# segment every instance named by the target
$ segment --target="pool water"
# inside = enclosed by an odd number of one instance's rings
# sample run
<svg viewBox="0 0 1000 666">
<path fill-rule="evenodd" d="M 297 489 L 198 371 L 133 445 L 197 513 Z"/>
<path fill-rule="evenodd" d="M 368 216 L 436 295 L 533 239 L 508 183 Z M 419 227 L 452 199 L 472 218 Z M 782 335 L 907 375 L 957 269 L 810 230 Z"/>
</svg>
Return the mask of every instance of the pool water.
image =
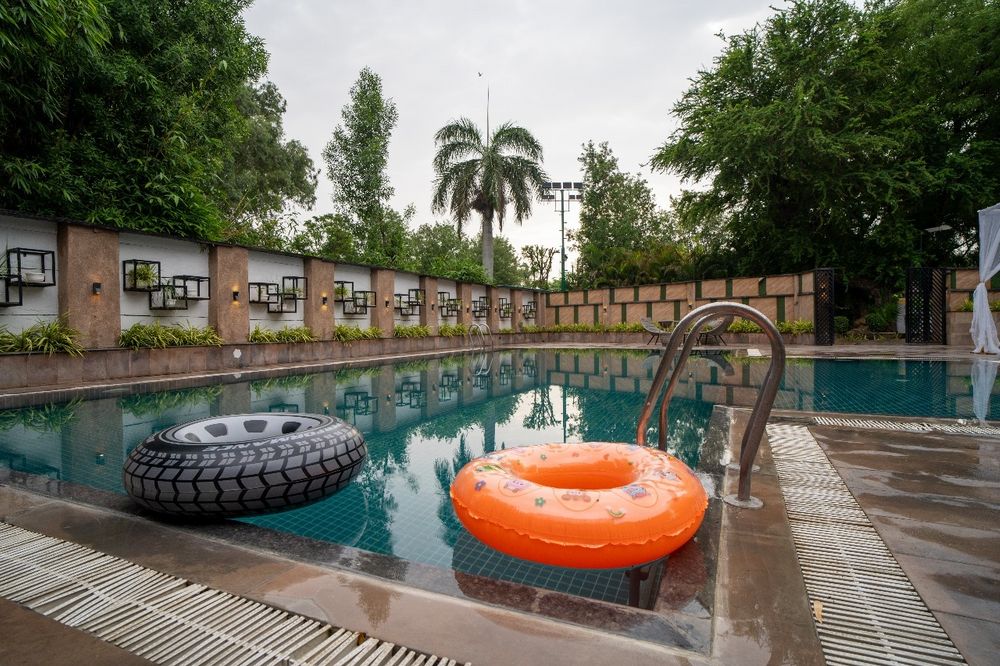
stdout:
<svg viewBox="0 0 1000 666">
<path fill-rule="evenodd" d="M 628 582 L 621 570 L 583 571 L 534 564 L 500 554 L 474 540 L 454 516 L 448 492 L 453 475 L 470 459 L 491 451 L 546 442 L 633 441 L 638 415 L 658 360 L 644 352 L 516 350 L 367 368 L 228 383 L 160 393 L 109 395 L 98 399 L 0 412 L 0 466 L 122 494 L 121 466 L 129 451 L 150 434 L 174 424 L 214 415 L 260 411 L 331 413 L 357 426 L 365 435 L 370 456 L 358 478 L 346 491 L 311 505 L 279 513 L 240 519 L 258 526 L 339 544 L 457 572 L 485 576 L 621 603 L 628 599 Z M 972 418 L 972 390 L 968 364 L 938 361 L 855 361 L 791 359 L 774 407 L 781 409 L 956 418 Z M 693 358 L 670 406 L 669 450 L 696 469 L 714 404 L 751 406 L 768 365 L 766 360 L 721 357 Z M 990 411 L 1000 413 L 999 392 L 990 395 Z"/>
</svg>

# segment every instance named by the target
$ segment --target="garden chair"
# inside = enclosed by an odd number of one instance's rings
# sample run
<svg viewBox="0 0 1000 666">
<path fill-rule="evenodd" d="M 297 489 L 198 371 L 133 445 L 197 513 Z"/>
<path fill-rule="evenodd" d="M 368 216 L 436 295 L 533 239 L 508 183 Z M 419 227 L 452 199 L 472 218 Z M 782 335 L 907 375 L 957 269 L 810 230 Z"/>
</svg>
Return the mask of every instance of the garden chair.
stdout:
<svg viewBox="0 0 1000 666">
<path fill-rule="evenodd" d="M 734 316 L 726 316 L 708 322 L 705 328 L 698 334 L 698 344 L 719 344 L 726 345 L 725 341 L 722 335 L 727 332 L 729 327 L 733 323 Z"/>
<path fill-rule="evenodd" d="M 654 340 L 658 343 L 666 344 L 666 340 L 669 338 L 670 332 L 662 329 L 658 326 L 649 318 L 640 318 L 640 323 L 643 327 L 651 336 L 647 344 L 651 344 Z"/>
</svg>

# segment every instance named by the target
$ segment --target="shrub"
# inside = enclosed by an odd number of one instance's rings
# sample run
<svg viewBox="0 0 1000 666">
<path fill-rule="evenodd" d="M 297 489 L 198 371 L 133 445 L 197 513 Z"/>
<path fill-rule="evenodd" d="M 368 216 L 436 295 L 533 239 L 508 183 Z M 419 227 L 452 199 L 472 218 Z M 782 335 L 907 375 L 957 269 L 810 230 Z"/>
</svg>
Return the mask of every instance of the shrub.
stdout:
<svg viewBox="0 0 1000 666">
<path fill-rule="evenodd" d="M 252 343 L 286 343 L 315 342 L 317 339 L 309 327 L 304 326 L 298 327 L 284 327 L 278 330 L 263 329 L 258 324 L 248 337 L 248 341 Z"/>
<path fill-rule="evenodd" d="M 895 331 L 895 326 L 898 310 L 897 302 L 892 301 L 884 303 L 868 313 L 865 317 L 865 321 L 869 330 L 879 332 Z"/>
<path fill-rule="evenodd" d="M 457 324 L 443 324 L 439 327 L 438 334 L 443 337 L 461 337 L 466 335 L 468 331 L 468 327 L 464 324 L 459 323 Z"/>
<path fill-rule="evenodd" d="M 728 328 L 728 332 L 736 334 L 741 334 L 762 333 L 763 329 L 755 323 L 751 321 L 739 318 L 738 318 L 732 322 Z"/>
<path fill-rule="evenodd" d="M 542 327 L 532 324 L 521 324 L 521 333 L 537 333 L 542 332 Z"/>
<path fill-rule="evenodd" d="M 9 332 L 5 328 L 0 328 L 0 353 L 38 352 L 50 355 L 54 353 L 65 353 L 71 356 L 83 356 L 84 350 L 77 340 L 79 333 L 73 329 L 61 318 L 48 322 L 40 321 L 17 334 Z"/>
<path fill-rule="evenodd" d="M 503 328 L 498 329 L 497 334 L 500 335 L 510 335 L 514 333 L 514 329 L 507 327 Z"/>
<path fill-rule="evenodd" d="M 400 325 L 398 324 L 394 326 L 393 337 L 400 338 L 422 338 L 430 336 L 430 331 L 428 327 L 423 325 Z"/>
<path fill-rule="evenodd" d="M 836 333 L 840 335 L 845 335 L 850 328 L 850 321 L 848 317 L 844 316 L 834 316 L 834 328 Z"/>
<path fill-rule="evenodd" d="M 959 307 L 959 311 L 964 312 L 973 312 L 973 303 L 972 299 L 968 299 Z M 990 302 L 990 310 L 994 312 L 1000 311 L 1000 300 L 996 301 Z"/>
<path fill-rule="evenodd" d="M 811 321 L 800 319 L 799 320 L 779 322 L 776 325 L 779 332 L 783 334 L 801 335 L 813 333 L 814 329 L 814 325 Z"/>
<path fill-rule="evenodd" d="M 639 322 L 622 322 L 607 326 L 606 329 L 608 332 L 631 333 L 644 333 L 644 328 Z"/>
<path fill-rule="evenodd" d="M 336 325 L 333 334 L 334 339 L 340 342 L 345 343 L 361 340 L 365 340 L 378 339 L 382 337 L 382 332 L 380 328 L 376 327 L 360 328 L 355 326 L 343 325 Z"/>
<path fill-rule="evenodd" d="M 200 327 L 185 325 L 164 325 L 157 322 L 153 324 L 137 323 L 121 332 L 118 343 L 120 347 L 135 349 L 146 348 L 162 348 L 180 346 L 221 346 L 224 342 L 212 326 Z"/>
</svg>

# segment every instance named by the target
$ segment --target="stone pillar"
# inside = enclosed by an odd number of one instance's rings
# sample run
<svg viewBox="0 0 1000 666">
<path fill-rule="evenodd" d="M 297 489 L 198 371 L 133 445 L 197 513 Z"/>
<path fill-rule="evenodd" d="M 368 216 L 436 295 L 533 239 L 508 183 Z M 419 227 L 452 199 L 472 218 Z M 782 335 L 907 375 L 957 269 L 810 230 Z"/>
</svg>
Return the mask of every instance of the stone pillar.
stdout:
<svg viewBox="0 0 1000 666">
<path fill-rule="evenodd" d="M 382 332 L 382 338 L 393 338 L 394 322 L 394 305 L 395 271 L 391 269 L 371 268 L 371 289 L 375 292 L 376 306 L 370 310 L 371 326 L 378 327 Z"/>
<path fill-rule="evenodd" d="M 524 292 L 522 290 L 510 289 L 511 311 L 511 317 L 510 321 L 512 330 L 515 332 L 519 332 L 524 321 L 521 309 L 521 304 Z"/>
<path fill-rule="evenodd" d="M 304 303 L 304 325 L 310 328 L 315 336 L 320 340 L 331 340 L 334 327 L 333 306 L 334 300 L 333 296 L 334 264 L 317 258 L 304 258 L 304 274 L 308 281 L 308 298 Z M 327 302 L 323 303 L 324 297 Z"/>
<path fill-rule="evenodd" d="M 458 312 L 457 323 L 469 326 L 473 323 L 471 311 L 472 295 L 472 285 L 467 283 L 456 283 L 457 298 L 462 302 Z"/>
<path fill-rule="evenodd" d="M 117 347 L 121 327 L 120 298 L 122 286 L 120 277 L 119 234 L 114 231 L 60 223 L 57 232 L 57 270 L 58 308 L 68 325 L 78 331 L 80 344 L 87 349 Z M 95 283 L 101 283 L 100 294 L 94 295 Z"/>
<path fill-rule="evenodd" d="M 546 292 L 538 291 L 534 293 L 534 298 L 536 302 L 536 315 L 534 323 L 535 325 L 540 327 L 548 325 L 550 313 L 546 305 L 547 303 L 547 296 Z"/>
<path fill-rule="evenodd" d="M 209 304 L 209 322 L 227 344 L 242 344 L 247 342 L 249 331 L 248 251 L 244 248 L 220 246 L 211 246 L 209 254 L 210 297 Z M 234 300 L 233 292 L 239 292 L 238 300 Z"/>
<path fill-rule="evenodd" d="M 421 289 L 423 289 L 425 294 L 425 304 L 420 310 L 420 324 L 427 327 L 430 331 L 430 335 L 437 335 L 440 321 L 440 304 L 437 303 L 437 277 L 421 276 L 419 284 Z"/>
<path fill-rule="evenodd" d="M 488 286 L 486 291 L 490 304 L 490 308 L 487 315 L 487 324 L 494 335 L 498 330 L 500 326 L 499 311 L 499 289 L 493 286 Z"/>
<path fill-rule="evenodd" d="M 430 361 L 427 370 L 421 373 L 421 379 L 423 387 L 426 392 L 426 406 L 425 413 L 426 417 L 431 418 L 438 415 L 441 411 L 439 395 L 440 362 L 436 359 Z"/>
</svg>

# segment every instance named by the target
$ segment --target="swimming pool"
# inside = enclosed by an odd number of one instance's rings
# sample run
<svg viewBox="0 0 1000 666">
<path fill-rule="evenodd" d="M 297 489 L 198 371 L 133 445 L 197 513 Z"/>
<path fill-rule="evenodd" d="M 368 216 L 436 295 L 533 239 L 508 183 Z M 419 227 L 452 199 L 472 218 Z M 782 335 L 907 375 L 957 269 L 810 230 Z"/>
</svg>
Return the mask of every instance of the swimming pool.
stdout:
<svg viewBox="0 0 1000 666">
<path fill-rule="evenodd" d="M 483 453 L 519 445 L 566 441 L 632 441 L 636 419 L 658 359 L 640 351 L 516 350 L 348 370 L 225 383 L 162 393 L 112 394 L 91 400 L 0 412 L 0 466 L 121 494 L 121 465 L 128 452 L 147 435 L 177 423 L 212 415 L 253 411 L 320 412 L 343 417 L 365 433 L 370 457 L 361 475 L 348 490 L 315 504 L 282 513 L 243 519 L 247 523 L 460 573 L 510 581 L 621 603 L 628 599 L 628 582 L 621 571 L 578 571 L 532 564 L 496 553 L 471 538 L 454 516 L 448 494 L 450 480 L 466 461 Z M 781 409 L 972 418 L 972 392 L 968 364 L 942 361 L 866 361 L 790 359 L 775 407 Z M 670 449 L 696 468 L 714 404 L 752 405 L 768 364 L 758 359 L 719 356 L 692 359 L 670 407 Z M 1000 392 L 990 398 L 991 413 L 1000 411 Z"/>
</svg>

